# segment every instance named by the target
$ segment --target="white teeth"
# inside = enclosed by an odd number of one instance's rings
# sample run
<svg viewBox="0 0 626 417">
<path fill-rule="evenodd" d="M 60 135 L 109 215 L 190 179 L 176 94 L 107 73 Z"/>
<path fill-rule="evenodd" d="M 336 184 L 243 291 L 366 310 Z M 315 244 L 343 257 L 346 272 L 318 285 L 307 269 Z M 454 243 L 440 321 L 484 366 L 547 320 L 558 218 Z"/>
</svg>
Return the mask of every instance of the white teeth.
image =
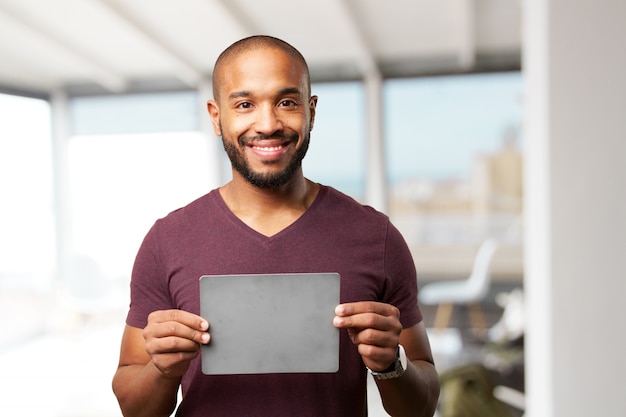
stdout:
<svg viewBox="0 0 626 417">
<path fill-rule="evenodd" d="M 260 150 L 268 152 L 280 150 L 282 148 L 281 146 L 269 147 L 254 146 L 254 148 Z"/>
</svg>

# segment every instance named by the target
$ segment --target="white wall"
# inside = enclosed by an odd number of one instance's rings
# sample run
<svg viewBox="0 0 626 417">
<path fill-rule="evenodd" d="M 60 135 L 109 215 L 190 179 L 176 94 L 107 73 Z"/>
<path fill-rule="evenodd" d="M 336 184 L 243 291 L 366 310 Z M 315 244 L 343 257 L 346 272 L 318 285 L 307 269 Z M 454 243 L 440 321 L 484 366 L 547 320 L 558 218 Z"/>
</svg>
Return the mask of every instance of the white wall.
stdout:
<svg viewBox="0 0 626 417">
<path fill-rule="evenodd" d="M 526 168 L 526 292 L 528 307 L 527 370 L 527 415 L 533 417 L 619 416 L 626 410 L 625 382 L 626 368 L 626 326 L 622 320 L 626 315 L 626 135 L 626 24 L 626 2 L 619 0 L 586 1 L 526 0 L 524 4 L 524 72 L 526 79 L 527 116 L 526 125 L 527 147 Z"/>
</svg>

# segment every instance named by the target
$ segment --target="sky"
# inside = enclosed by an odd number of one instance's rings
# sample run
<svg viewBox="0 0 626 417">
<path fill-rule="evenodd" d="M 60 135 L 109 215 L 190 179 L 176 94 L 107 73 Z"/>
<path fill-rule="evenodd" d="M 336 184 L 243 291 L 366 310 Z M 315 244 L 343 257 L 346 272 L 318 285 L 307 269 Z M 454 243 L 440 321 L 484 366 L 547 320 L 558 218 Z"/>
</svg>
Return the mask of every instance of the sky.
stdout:
<svg viewBox="0 0 626 417">
<path fill-rule="evenodd" d="M 387 81 L 384 90 L 384 125 L 388 178 L 391 183 L 415 177 L 431 179 L 461 178 L 467 176 L 476 153 L 493 151 L 501 145 L 503 134 L 509 129 L 519 130 L 522 122 L 522 78 L 519 72 L 480 75 L 427 77 L 418 79 L 402 79 Z M 317 115 L 310 149 L 304 164 L 306 174 L 320 181 L 336 185 L 347 191 L 357 192 L 363 185 L 365 165 L 365 96 L 358 83 L 314 84 L 312 90 L 318 97 Z"/>
<path fill-rule="evenodd" d="M 519 131 L 522 123 L 522 80 L 519 72 L 511 73 L 472 75 L 461 77 L 432 77 L 415 80 L 400 80 L 390 81 L 385 94 L 385 114 L 388 160 L 393 162 L 390 166 L 390 175 L 393 180 L 417 175 L 428 178 L 462 177 L 468 173 L 473 156 L 477 153 L 492 151 L 500 147 L 504 133 L 511 128 Z"/>
</svg>

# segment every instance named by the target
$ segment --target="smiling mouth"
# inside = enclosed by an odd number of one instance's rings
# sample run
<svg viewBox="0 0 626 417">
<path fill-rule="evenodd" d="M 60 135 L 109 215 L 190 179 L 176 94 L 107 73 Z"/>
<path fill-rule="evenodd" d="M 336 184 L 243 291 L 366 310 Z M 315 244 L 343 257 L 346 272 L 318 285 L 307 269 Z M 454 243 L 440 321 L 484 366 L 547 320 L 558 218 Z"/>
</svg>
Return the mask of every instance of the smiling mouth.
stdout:
<svg viewBox="0 0 626 417">
<path fill-rule="evenodd" d="M 243 136 L 239 138 L 239 142 L 240 146 L 245 147 L 260 158 L 266 163 L 279 160 L 286 153 L 291 146 L 296 144 L 298 140 L 298 135 L 293 133 L 276 132 L 272 135 Z"/>
<path fill-rule="evenodd" d="M 278 161 L 287 151 L 289 147 L 292 142 L 290 141 L 280 142 L 276 140 L 268 140 L 267 143 L 260 141 L 251 142 L 247 144 L 248 150 L 249 148 L 251 152 L 259 157 L 266 163 Z"/>
<path fill-rule="evenodd" d="M 254 145 L 250 145 L 251 148 L 257 150 L 265 152 L 272 152 L 280 150 L 285 147 L 285 143 L 277 146 L 268 146 Z"/>
<path fill-rule="evenodd" d="M 277 132 L 272 135 L 243 136 L 239 138 L 239 142 L 240 146 L 247 146 L 255 149 L 268 151 L 277 150 L 288 146 L 289 144 L 298 140 L 298 135 L 294 133 L 289 134 L 281 132 Z"/>
</svg>

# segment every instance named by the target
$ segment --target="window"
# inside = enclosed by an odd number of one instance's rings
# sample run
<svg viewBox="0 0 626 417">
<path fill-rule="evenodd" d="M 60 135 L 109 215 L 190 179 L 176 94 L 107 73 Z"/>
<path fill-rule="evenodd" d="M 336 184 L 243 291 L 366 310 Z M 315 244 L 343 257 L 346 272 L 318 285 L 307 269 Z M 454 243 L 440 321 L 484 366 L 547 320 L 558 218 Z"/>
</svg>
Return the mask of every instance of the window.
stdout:
<svg viewBox="0 0 626 417">
<path fill-rule="evenodd" d="M 50 284 L 55 264 L 55 246 L 52 190 L 53 184 L 51 139 L 50 132 L 50 111 L 48 103 L 42 100 L 0 94 L 0 112 L 3 116 L 0 126 L 0 192 L 2 196 L 0 212 L 0 288 L 13 287 L 39 289 Z"/>
<path fill-rule="evenodd" d="M 520 128 L 522 121 L 522 80 L 520 72 L 502 73 L 431 77 L 387 81 L 385 88 L 385 119 L 389 185 L 390 191 L 390 215 L 411 246 L 419 269 L 426 274 L 438 274 L 453 267 L 455 258 L 459 260 L 457 271 L 467 270 L 475 247 L 487 237 L 495 237 L 516 248 L 509 261 L 499 272 L 521 275 L 522 148 L 523 144 Z M 433 248 L 445 248 L 438 255 Z M 506 248 L 498 254 L 507 253 Z"/>
<path fill-rule="evenodd" d="M 314 128 L 311 134 L 311 144 L 307 155 L 303 162 L 305 176 L 313 181 L 329 185 L 360 200 L 364 195 L 365 150 L 365 114 L 364 93 L 362 84 L 357 82 L 351 83 L 335 83 L 313 84 L 311 93 L 318 96 L 317 114 Z"/>
<path fill-rule="evenodd" d="M 4 348 L 42 331 L 47 322 L 41 316 L 47 300 L 45 292 L 52 288 L 56 258 L 53 204 L 52 154 L 50 132 L 50 110 L 46 101 L 0 94 L 0 113 L 2 117 L 0 128 L 0 313 L 7 319 L 2 321 L 0 336 L 0 348 Z"/>
</svg>

